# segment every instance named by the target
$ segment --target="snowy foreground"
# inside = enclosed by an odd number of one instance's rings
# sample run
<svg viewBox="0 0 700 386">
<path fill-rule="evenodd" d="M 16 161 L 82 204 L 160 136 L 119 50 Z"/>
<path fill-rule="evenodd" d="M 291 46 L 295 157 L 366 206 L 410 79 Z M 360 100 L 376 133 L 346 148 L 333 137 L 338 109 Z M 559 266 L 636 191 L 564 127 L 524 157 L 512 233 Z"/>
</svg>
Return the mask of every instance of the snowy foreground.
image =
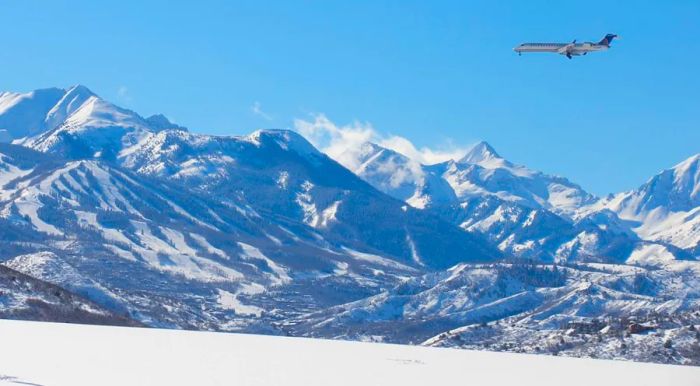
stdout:
<svg viewBox="0 0 700 386">
<path fill-rule="evenodd" d="M 636 385 L 700 385 L 700 367 L 693 367 L 582 359 L 393 345 L 234 334 L 28 322 L 0 320 L 0 385 L 80 386 L 85 385 L 321 385 L 419 385 L 434 384 L 517 385 Z"/>
</svg>

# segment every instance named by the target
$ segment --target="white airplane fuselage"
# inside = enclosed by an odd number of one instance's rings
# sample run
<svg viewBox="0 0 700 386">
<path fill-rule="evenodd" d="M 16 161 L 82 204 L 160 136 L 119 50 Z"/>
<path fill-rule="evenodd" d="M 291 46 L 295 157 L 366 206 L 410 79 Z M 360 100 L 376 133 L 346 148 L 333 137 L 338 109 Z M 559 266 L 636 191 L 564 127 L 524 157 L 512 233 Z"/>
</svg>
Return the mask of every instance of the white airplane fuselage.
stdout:
<svg viewBox="0 0 700 386">
<path fill-rule="evenodd" d="M 591 42 L 577 43 L 574 41 L 571 43 L 524 43 L 519 45 L 514 48 L 514 51 L 520 55 L 523 53 L 533 53 L 537 52 L 552 53 L 557 53 L 568 57 L 584 55 L 590 52 L 604 51 L 610 49 L 610 42 L 618 35 L 608 34 L 601 42 L 597 43 Z"/>
</svg>

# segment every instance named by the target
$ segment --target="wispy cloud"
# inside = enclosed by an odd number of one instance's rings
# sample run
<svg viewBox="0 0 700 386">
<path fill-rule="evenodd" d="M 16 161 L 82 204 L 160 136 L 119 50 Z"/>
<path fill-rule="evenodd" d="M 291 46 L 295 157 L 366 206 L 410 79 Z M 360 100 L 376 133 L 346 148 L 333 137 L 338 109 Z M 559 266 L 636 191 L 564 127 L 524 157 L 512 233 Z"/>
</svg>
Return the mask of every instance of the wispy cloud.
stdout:
<svg viewBox="0 0 700 386">
<path fill-rule="evenodd" d="M 123 102 L 127 103 L 131 103 L 132 99 L 131 95 L 127 86 L 122 85 L 118 87 L 117 91 L 117 95 L 119 99 Z"/>
<path fill-rule="evenodd" d="M 427 165 L 461 158 L 471 146 L 457 146 L 451 141 L 438 148 L 416 147 L 411 141 L 404 137 L 395 135 L 388 135 L 378 132 L 370 123 L 356 121 L 349 124 L 340 126 L 334 123 L 323 114 L 312 115 L 312 120 L 295 119 L 294 128 L 311 142 L 315 146 L 340 163 L 353 170 L 359 166 L 357 158 L 363 143 L 372 142 L 402 154 L 417 162 Z"/>
<path fill-rule="evenodd" d="M 271 121 L 274 119 L 271 115 L 262 110 L 261 103 L 257 101 L 255 101 L 251 107 L 251 109 L 252 113 L 256 115 L 261 117 L 266 120 Z"/>
</svg>

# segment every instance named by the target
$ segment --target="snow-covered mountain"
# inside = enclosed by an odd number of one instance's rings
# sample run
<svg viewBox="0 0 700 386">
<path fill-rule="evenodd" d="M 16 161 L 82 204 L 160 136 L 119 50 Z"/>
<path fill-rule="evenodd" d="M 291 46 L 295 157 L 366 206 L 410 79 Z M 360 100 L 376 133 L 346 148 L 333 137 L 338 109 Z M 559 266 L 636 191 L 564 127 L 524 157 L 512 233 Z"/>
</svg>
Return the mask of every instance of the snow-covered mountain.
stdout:
<svg viewBox="0 0 700 386">
<path fill-rule="evenodd" d="M 597 199 L 577 185 L 562 177 L 552 176 L 514 164 L 503 158 L 486 142 L 480 142 L 474 146 L 460 159 L 434 165 L 422 165 L 407 157 L 391 150 L 369 143 L 362 145 L 360 155 L 355 154 L 361 165 L 353 171 L 383 191 L 411 203 L 419 208 L 462 202 L 474 197 L 494 197 L 504 201 L 535 209 L 546 209 L 560 215 L 571 216 L 579 207 L 594 203 Z"/>
<path fill-rule="evenodd" d="M 381 193 L 320 152 L 299 135 L 289 131 L 259 131 L 245 137 L 216 137 L 189 133 L 161 119 L 143 119 L 135 113 L 116 107 L 92 94 L 89 98 L 60 125 L 37 135 L 0 147 L 0 220 L 3 246 L 0 257 L 17 269 L 62 286 L 153 325 L 213 329 L 239 329 L 265 318 L 275 318 L 366 296 L 426 269 L 446 268 L 461 261 L 488 261 L 500 258 L 500 252 L 480 238 L 465 233 L 438 217 L 422 212 Z M 273 313 L 270 302 L 288 304 Z"/>
<path fill-rule="evenodd" d="M 562 177 L 548 175 L 510 162 L 498 155 L 492 147 L 486 142 L 481 142 L 476 145 L 461 159 L 456 162 L 448 162 L 443 175 L 453 188 L 460 198 L 486 194 L 495 196 L 503 200 L 517 203 L 529 207 L 546 209 L 558 214 L 568 216 L 581 206 L 594 202 L 596 198 L 585 191 L 579 186 Z"/>
<path fill-rule="evenodd" d="M 423 165 L 403 155 L 368 142 L 346 157 L 353 159 L 354 172 L 378 189 L 413 206 L 435 214 L 453 223 L 469 233 L 481 235 L 502 251 L 505 255 L 547 261 L 623 262 L 631 257 L 632 253 L 646 243 L 630 230 L 628 225 L 611 211 L 599 211 L 581 215 L 581 208 L 596 205 L 598 199 L 567 179 L 533 171 L 505 160 L 488 143 L 480 142 L 459 160 L 433 165 Z"/>
<path fill-rule="evenodd" d="M 163 179 L 198 190 L 201 194 L 219 198 L 222 204 L 249 208 L 253 211 L 271 212 L 304 223 L 337 245 L 392 255 L 406 263 L 444 268 L 461 261 L 485 261 L 500 257 L 500 253 L 478 237 L 461 234 L 455 227 L 433 215 L 414 210 L 382 194 L 317 150 L 302 137 L 291 131 L 259 131 L 244 137 L 218 137 L 189 133 L 161 116 L 143 118 L 134 112 L 120 108 L 102 99 L 82 86 L 76 86 L 67 91 L 62 101 L 70 95 L 77 94 L 72 100 L 70 112 L 60 124 L 34 136 L 14 141 L 23 146 L 64 158 L 101 160 L 151 178 Z M 433 236 L 426 236 L 423 229 L 435 229 L 441 232 L 438 240 Z"/>
<path fill-rule="evenodd" d="M 368 142 L 333 161 L 296 132 L 286 130 L 260 130 L 244 136 L 215 136 L 192 133 L 158 114 L 147 118 L 104 100 L 83 86 L 0 95 L 0 134 L 14 144 L 0 144 L 0 261 L 9 269 L 64 290 L 130 322 L 151 326 L 394 341 L 470 347 L 495 347 L 509 340 L 527 341 L 523 331 L 541 331 L 543 339 L 559 339 L 565 325 L 609 318 L 610 329 L 628 328 L 625 312 L 645 321 L 664 316 L 656 329 L 685 339 L 697 305 L 697 259 L 698 161 L 697 156 L 654 178 L 638 190 L 599 200 L 563 177 L 550 176 L 507 161 L 485 142 L 477 145 L 461 159 L 425 166 L 399 153 Z M 592 355 L 608 338 L 594 341 L 591 334 L 567 351 L 572 355 Z M 484 341 L 473 338 L 476 327 L 499 322 L 510 324 Z M 687 364 L 694 354 L 665 354 L 645 359 Z M 646 358 L 613 350 L 614 355 L 642 360 Z M 542 352 L 568 352 L 558 344 Z M 23 313 L 31 318 L 40 319 L 42 313 Z M 25 307 L 15 302 L 8 309 Z"/>
<path fill-rule="evenodd" d="M 0 93 L 0 131 L 5 131 L 7 138 L 14 140 L 26 138 L 54 130 L 61 126 L 65 125 L 73 127 L 81 125 L 90 127 L 100 125 L 107 125 L 122 126 L 133 125 L 138 119 L 135 113 L 117 107 L 101 99 L 87 88 L 81 85 L 77 85 L 66 89 L 52 88 L 33 91 L 28 93 L 18 93 L 6 92 Z"/>
<path fill-rule="evenodd" d="M 49 113 L 57 104 L 66 92 L 65 90 L 54 88 L 38 90 L 27 93 L 22 93 L 4 92 L 0 93 L 0 134 L 4 142 L 8 142 L 13 139 L 25 137 L 37 134 L 54 127 L 49 125 Z"/>
<path fill-rule="evenodd" d="M 689 251 L 696 256 L 700 254 L 700 153 L 689 158 L 670 169 L 665 170 L 654 176 L 636 190 L 618 194 L 602 200 L 593 206 L 584 208 L 583 211 L 597 211 L 601 208 L 608 209 L 618 214 L 621 219 L 628 221 L 632 229 L 642 238 L 669 244 Z"/>
<path fill-rule="evenodd" d="M 72 159 L 97 158 L 110 160 L 115 158 L 121 149 L 134 145 L 150 133 L 168 129 L 185 129 L 169 122 L 164 116 L 160 115 L 144 118 L 133 111 L 121 108 L 99 97 L 83 86 L 74 86 L 68 90 L 52 109 L 47 114 L 43 131 L 36 135 L 22 138 L 12 142 L 41 151 L 59 155 Z"/>
<path fill-rule="evenodd" d="M 362 240 L 351 236 L 326 237 L 313 226 L 272 211 L 257 210 L 235 196 L 225 200 L 212 199 L 195 190 L 189 191 L 163 180 L 152 180 L 100 160 L 65 160 L 14 145 L 5 145 L 2 149 L 4 164 L 13 173 L 2 187 L 0 198 L 1 259 L 10 259 L 8 265 L 23 272 L 62 286 L 111 308 L 126 312 L 154 325 L 226 329 L 234 322 L 260 316 L 270 291 L 287 292 L 289 304 L 304 303 L 279 313 L 297 311 L 326 305 L 326 287 L 342 286 L 346 292 L 331 295 L 338 300 L 364 296 L 416 273 L 423 263 L 445 264 L 441 259 L 453 259 L 447 255 L 435 255 L 435 261 L 415 262 L 409 257 L 407 261 L 388 253 L 369 253 L 384 245 L 373 239 Z M 431 226 L 430 218 L 415 216 L 414 220 L 421 226 Z M 195 311 L 203 307 L 212 309 L 205 314 Z M 412 245 L 420 246 L 422 234 Z M 258 297 L 254 302 L 241 298 Z M 398 212 L 410 217 L 399 207 Z M 286 285 L 295 289 L 284 291 Z M 405 236 L 406 228 L 399 231 Z"/>
<path fill-rule="evenodd" d="M 339 162 L 366 181 L 381 191 L 407 203 L 416 208 L 423 209 L 431 206 L 455 203 L 457 199 L 451 186 L 438 174 L 421 164 L 399 153 L 372 143 L 366 142 L 357 149 L 350 149 L 338 157 Z M 352 162 L 343 162 L 347 159 Z"/>
</svg>

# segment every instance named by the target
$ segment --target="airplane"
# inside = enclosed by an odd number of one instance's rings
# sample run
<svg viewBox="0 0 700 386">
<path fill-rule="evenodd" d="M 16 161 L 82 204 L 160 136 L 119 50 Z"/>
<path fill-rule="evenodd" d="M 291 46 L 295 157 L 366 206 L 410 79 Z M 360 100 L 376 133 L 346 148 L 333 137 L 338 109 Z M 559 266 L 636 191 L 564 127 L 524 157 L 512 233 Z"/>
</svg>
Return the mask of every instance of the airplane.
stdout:
<svg viewBox="0 0 700 386">
<path fill-rule="evenodd" d="M 557 53 L 565 56 L 570 59 L 574 56 L 585 55 L 590 52 L 600 51 L 604 51 L 610 48 L 610 44 L 614 38 L 618 38 L 618 35 L 614 34 L 607 34 L 600 42 L 596 43 L 591 42 L 577 43 L 575 39 L 570 43 L 524 43 L 512 49 L 520 55 L 523 53 L 536 52 Z"/>
</svg>

